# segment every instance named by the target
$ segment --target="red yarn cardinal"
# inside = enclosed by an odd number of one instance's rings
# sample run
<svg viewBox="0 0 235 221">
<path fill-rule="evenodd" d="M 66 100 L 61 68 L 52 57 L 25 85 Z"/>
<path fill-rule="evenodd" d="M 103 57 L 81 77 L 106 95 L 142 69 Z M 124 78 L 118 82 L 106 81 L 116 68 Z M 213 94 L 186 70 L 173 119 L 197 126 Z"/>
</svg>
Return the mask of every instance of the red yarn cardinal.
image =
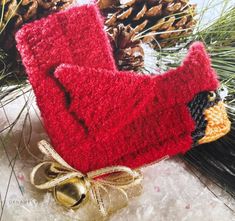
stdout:
<svg viewBox="0 0 235 221">
<path fill-rule="evenodd" d="M 53 15 L 25 26 L 17 34 L 18 47 L 35 93 L 45 126 L 55 150 L 73 167 L 83 172 L 89 171 L 108 166 L 123 165 L 134 168 L 153 162 L 167 155 L 171 156 L 180 153 L 185 153 L 193 145 L 192 133 L 195 129 L 195 124 L 187 104 L 199 93 L 205 91 L 215 91 L 219 84 L 215 73 L 210 65 L 210 61 L 201 43 L 196 43 L 192 45 L 186 58 L 180 67 L 158 76 L 146 76 L 131 72 L 120 72 L 116 70 L 108 40 L 103 30 L 102 21 L 97 10 L 94 6 L 83 6 Z"/>
</svg>

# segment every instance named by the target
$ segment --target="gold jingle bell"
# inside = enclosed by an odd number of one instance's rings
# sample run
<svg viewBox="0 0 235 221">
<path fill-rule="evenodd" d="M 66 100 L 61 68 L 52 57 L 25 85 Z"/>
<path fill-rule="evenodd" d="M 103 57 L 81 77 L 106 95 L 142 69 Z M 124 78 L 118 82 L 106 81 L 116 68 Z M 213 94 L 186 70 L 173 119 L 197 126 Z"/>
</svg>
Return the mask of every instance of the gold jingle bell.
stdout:
<svg viewBox="0 0 235 221">
<path fill-rule="evenodd" d="M 54 187 L 53 191 L 54 197 L 58 203 L 59 203 L 67 208 L 76 209 L 83 203 L 87 200 L 88 196 L 87 198 L 88 187 L 85 180 L 83 178 L 73 177 L 75 178 L 68 179 Z"/>
</svg>

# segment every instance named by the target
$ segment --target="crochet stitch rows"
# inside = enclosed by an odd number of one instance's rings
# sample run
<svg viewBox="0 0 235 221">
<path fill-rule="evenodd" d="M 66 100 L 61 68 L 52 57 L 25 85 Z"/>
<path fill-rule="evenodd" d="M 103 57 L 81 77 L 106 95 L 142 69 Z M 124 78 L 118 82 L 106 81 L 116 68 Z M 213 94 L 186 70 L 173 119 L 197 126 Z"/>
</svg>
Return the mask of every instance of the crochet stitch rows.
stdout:
<svg viewBox="0 0 235 221">
<path fill-rule="evenodd" d="M 132 72 L 118 72 L 115 67 L 107 37 L 103 30 L 102 20 L 95 6 L 82 6 L 58 13 L 43 19 L 24 26 L 17 34 L 18 47 L 35 93 L 45 126 L 54 148 L 70 165 L 83 172 L 89 171 L 108 166 L 123 165 L 135 168 L 152 162 L 166 155 L 170 156 L 179 153 L 185 153 L 193 143 L 191 135 L 195 127 L 187 105 L 199 92 L 218 89 L 218 82 L 216 74 L 210 65 L 210 60 L 201 43 L 195 43 L 190 49 L 187 57 L 181 66 L 162 75 L 153 77 L 140 75 Z"/>
</svg>

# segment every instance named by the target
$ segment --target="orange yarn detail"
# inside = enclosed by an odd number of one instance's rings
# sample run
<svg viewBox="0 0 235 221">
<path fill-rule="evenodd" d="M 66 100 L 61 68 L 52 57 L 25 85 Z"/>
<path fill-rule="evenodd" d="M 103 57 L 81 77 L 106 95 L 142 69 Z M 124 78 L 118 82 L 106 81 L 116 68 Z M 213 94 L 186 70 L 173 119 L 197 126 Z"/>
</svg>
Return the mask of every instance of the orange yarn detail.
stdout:
<svg viewBox="0 0 235 221">
<path fill-rule="evenodd" d="M 198 143 L 200 144 L 207 143 L 214 141 L 220 138 L 229 132 L 231 128 L 231 123 L 228 118 L 224 103 L 221 101 L 216 104 L 216 105 L 205 110 L 204 114 L 206 119 L 208 123 L 206 128 L 205 135 L 202 139 L 200 139 Z"/>
</svg>

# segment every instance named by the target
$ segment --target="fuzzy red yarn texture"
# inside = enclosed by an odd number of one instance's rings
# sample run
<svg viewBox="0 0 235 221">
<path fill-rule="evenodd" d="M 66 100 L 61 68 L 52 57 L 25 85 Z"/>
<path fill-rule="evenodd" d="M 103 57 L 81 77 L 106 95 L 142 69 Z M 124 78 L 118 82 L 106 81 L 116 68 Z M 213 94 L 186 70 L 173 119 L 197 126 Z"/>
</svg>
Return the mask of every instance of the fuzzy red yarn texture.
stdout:
<svg viewBox="0 0 235 221">
<path fill-rule="evenodd" d="M 184 153 L 189 150 L 193 142 L 191 136 L 195 126 L 187 105 L 193 99 L 195 95 L 203 91 L 217 90 L 219 84 L 215 73 L 210 64 L 210 60 L 201 42 L 192 45 L 186 58 L 180 67 L 157 76 L 146 76 L 131 72 L 120 72 L 116 70 L 107 37 L 103 31 L 102 21 L 97 10 L 94 6 L 83 6 L 53 15 L 25 26 L 17 34 L 18 47 L 35 93 L 45 126 L 54 148 L 69 164 L 80 171 L 85 172 L 109 166 L 123 165 L 135 168 L 155 161 L 167 155 L 171 156 L 180 153 Z"/>
</svg>

